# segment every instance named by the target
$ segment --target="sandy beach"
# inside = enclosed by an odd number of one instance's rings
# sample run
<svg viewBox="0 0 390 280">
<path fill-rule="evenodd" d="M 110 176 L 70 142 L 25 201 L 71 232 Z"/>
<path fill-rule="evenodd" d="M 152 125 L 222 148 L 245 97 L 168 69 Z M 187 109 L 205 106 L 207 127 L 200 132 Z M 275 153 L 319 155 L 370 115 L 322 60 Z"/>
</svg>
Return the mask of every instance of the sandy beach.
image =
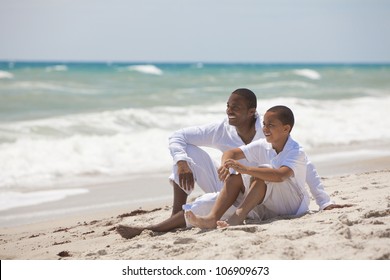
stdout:
<svg viewBox="0 0 390 280">
<path fill-rule="evenodd" d="M 332 170 L 325 164 L 318 164 L 319 174 L 328 173 L 322 180 L 332 200 L 339 204 L 354 204 L 348 208 L 334 209 L 330 211 L 319 211 L 315 201 L 311 200 L 310 213 L 300 218 L 290 218 L 282 217 L 254 224 L 249 221 L 246 225 L 213 230 L 181 229 L 166 233 L 154 233 L 146 230 L 139 236 L 129 240 L 123 239 L 116 231 L 116 225 L 121 224 L 145 225 L 162 221 L 170 215 L 170 190 L 167 186 L 167 179 L 164 175 L 153 177 L 145 186 L 140 177 L 114 183 L 102 183 L 101 187 L 96 187 L 87 197 L 79 196 L 37 206 L 26 207 L 31 211 L 31 224 L 21 220 L 19 225 L 12 225 L 11 221 L 1 229 L 0 240 L 0 259 L 39 260 L 52 260 L 63 259 L 86 260 L 94 259 L 109 260 L 170 260 L 175 259 L 186 260 L 190 259 L 207 260 L 235 259 L 304 260 L 351 260 L 377 260 L 390 259 L 390 158 L 385 156 L 374 159 L 355 160 L 351 158 L 349 162 L 342 162 Z M 162 191 L 157 200 L 132 200 L 134 204 L 126 204 L 133 195 L 129 189 L 130 185 L 144 185 L 139 199 L 151 192 Z M 47 209 L 51 209 L 55 218 L 45 221 L 34 221 L 34 213 L 46 213 Z M 96 204 L 102 207 L 79 207 L 82 205 Z M 60 209 L 74 209 L 68 213 Z"/>
</svg>

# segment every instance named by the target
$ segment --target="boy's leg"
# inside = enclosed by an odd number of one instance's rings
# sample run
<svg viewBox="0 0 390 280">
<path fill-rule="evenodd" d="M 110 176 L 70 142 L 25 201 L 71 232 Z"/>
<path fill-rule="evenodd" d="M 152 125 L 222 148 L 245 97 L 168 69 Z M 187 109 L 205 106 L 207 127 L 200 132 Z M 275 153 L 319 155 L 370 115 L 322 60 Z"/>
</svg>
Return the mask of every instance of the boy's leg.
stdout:
<svg viewBox="0 0 390 280">
<path fill-rule="evenodd" d="M 184 216 L 184 211 L 182 210 L 177 213 L 169 218 L 158 224 L 145 227 L 126 226 L 122 225 L 118 225 L 116 229 L 119 234 L 123 237 L 127 239 L 133 238 L 134 237 L 142 233 L 143 230 L 150 230 L 156 232 L 167 232 L 177 228 L 181 228 L 186 226 L 186 224 Z"/>
<path fill-rule="evenodd" d="M 247 194 L 242 203 L 233 215 L 226 222 L 222 221 L 218 221 L 217 226 L 224 227 L 230 225 L 238 225 L 243 223 L 247 216 L 250 211 L 259 204 L 263 202 L 267 190 L 267 186 L 263 180 L 254 178 L 254 179 Z"/>
<path fill-rule="evenodd" d="M 197 216 L 191 211 L 186 211 L 186 217 L 189 223 L 194 226 L 205 229 L 206 228 L 216 228 L 217 224 L 216 223 L 223 215 L 233 204 L 237 198 L 240 193 L 245 191 L 241 175 L 231 175 L 225 182 L 224 186 L 219 195 L 209 214 L 205 216 Z"/>
</svg>

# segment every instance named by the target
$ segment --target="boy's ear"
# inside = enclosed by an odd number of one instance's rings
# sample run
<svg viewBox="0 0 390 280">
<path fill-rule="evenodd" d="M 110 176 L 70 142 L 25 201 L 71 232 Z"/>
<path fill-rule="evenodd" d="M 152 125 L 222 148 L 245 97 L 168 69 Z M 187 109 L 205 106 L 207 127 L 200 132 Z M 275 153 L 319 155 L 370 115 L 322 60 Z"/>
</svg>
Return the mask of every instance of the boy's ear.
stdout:
<svg viewBox="0 0 390 280">
<path fill-rule="evenodd" d="M 290 133 L 291 129 L 291 126 L 287 124 L 285 125 L 284 126 L 284 132 Z"/>
</svg>

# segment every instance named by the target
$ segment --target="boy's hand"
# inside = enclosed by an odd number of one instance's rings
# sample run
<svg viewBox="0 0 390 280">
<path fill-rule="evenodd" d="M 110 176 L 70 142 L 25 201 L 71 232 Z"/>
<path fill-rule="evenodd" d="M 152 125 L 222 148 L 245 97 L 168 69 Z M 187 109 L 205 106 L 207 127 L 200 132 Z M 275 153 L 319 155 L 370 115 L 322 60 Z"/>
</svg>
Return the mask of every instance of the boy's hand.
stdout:
<svg viewBox="0 0 390 280">
<path fill-rule="evenodd" d="M 247 167 L 244 165 L 243 165 L 237 161 L 230 159 L 229 159 L 225 161 L 224 166 L 226 169 L 232 168 L 236 171 L 242 174 L 245 174 L 247 170 Z"/>
<path fill-rule="evenodd" d="M 180 187 L 187 191 L 194 189 L 194 178 L 193 174 L 186 161 L 179 161 L 178 163 L 177 161 L 179 179 Z"/>
<path fill-rule="evenodd" d="M 218 169 L 218 176 L 221 181 L 225 181 L 230 175 L 229 169 L 222 165 Z"/>
</svg>

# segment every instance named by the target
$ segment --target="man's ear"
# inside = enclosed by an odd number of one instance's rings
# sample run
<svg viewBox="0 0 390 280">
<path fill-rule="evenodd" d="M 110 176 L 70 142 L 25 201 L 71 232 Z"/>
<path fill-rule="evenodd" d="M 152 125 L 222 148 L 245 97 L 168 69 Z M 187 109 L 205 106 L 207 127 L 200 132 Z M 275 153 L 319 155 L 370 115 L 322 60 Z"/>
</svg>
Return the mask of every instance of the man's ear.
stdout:
<svg viewBox="0 0 390 280">
<path fill-rule="evenodd" d="M 253 116 L 256 114 L 256 108 L 251 108 L 249 109 L 249 113 L 252 117 Z"/>
</svg>

